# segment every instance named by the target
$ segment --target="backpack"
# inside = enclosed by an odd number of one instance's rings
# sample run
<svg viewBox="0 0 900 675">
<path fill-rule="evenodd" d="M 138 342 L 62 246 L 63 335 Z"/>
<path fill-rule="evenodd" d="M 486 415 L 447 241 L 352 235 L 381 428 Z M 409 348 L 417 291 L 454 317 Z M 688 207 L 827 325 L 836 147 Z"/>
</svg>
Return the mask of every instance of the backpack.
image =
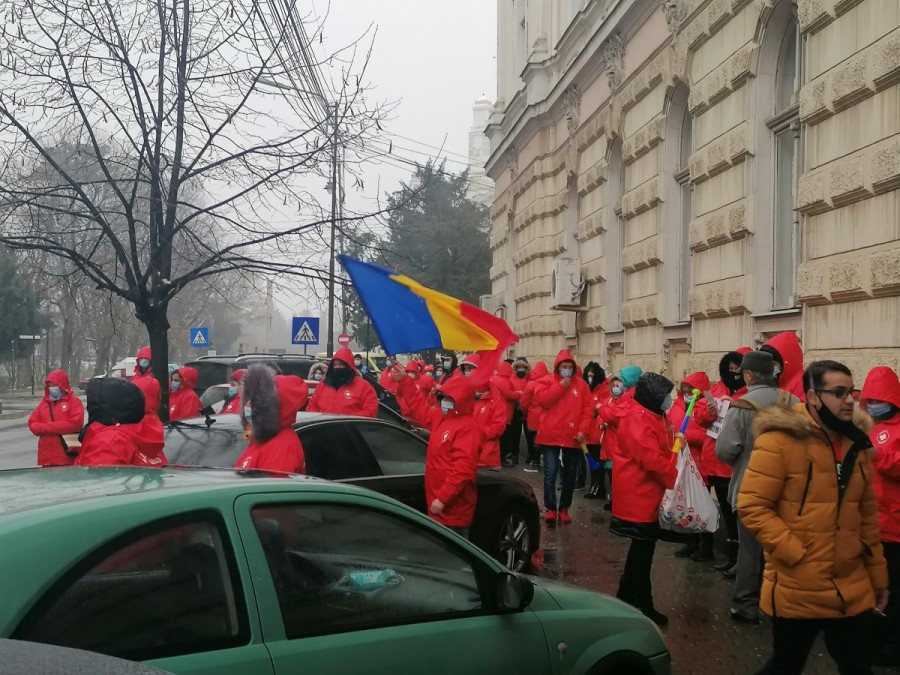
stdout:
<svg viewBox="0 0 900 675">
<path fill-rule="evenodd" d="M 734 408 L 747 410 L 751 410 L 758 412 L 770 406 L 764 406 L 756 402 L 747 400 L 744 397 L 731 402 L 730 408 Z M 791 393 L 784 390 L 778 390 L 778 396 L 774 405 L 786 409 L 790 409 L 790 405 Z"/>
</svg>

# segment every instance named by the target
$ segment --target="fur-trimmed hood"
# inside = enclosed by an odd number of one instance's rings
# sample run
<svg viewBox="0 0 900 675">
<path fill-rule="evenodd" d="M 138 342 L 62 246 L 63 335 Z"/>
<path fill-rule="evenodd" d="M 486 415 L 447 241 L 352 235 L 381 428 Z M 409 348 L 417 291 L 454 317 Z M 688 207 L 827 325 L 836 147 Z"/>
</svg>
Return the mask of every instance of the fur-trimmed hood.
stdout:
<svg viewBox="0 0 900 675">
<path fill-rule="evenodd" d="M 788 434 L 797 439 L 805 439 L 810 437 L 822 428 L 815 422 L 802 402 L 789 409 L 776 406 L 767 407 L 757 413 L 754 417 L 752 424 L 752 429 L 755 436 L 770 432 L 780 432 Z M 853 423 L 863 432 L 868 433 L 873 426 L 873 419 L 860 409 L 856 409 L 853 418 Z"/>
<path fill-rule="evenodd" d="M 257 363 L 250 366 L 242 382 L 242 402 L 251 406 L 251 436 L 257 442 L 263 442 L 272 438 L 282 430 L 289 427 L 294 423 L 297 413 L 308 400 L 308 387 L 303 380 L 295 376 L 276 375 L 274 369 L 264 363 Z M 241 414 L 242 424 L 247 424 L 242 407 Z"/>
<path fill-rule="evenodd" d="M 525 368 L 529 375 L 531 371 L 531 366 L 527 360 L 521 359 L 517 359 L 512 365 L 512 370 L 514 371 L 520 368 Z"/>
<path fill-rule="evenodd" d="M 327 373 L 328 369 L 328 364 L 323 362 L 319 362 L 312 365 L 308 374 L 308 379 L 312 380 L 317 372 L 321 373 L 323 379 Z"/>
</svg>

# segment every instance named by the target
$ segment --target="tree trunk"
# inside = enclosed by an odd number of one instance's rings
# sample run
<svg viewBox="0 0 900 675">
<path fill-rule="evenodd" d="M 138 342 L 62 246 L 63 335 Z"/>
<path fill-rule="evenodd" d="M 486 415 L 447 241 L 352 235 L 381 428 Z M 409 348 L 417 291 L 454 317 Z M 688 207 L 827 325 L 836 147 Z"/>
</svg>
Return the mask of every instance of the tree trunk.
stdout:
<svg viewBox="0 0 900 675">
<path fill-rule="evenodd" d="M 103 375 L 109 370 L 110 364 L 110 353 L 112 338 L 111 336 L 103 336 L 95 341 L 96 349 L 96 361 L 93 376 Z"/>
<path fill-rule="evenodd" d="M 73 369 L 73 362 L 74 322 L 72 315 L 65 313 L 64 318 L 61 336 L 61 355 L 60 366 L 62 370 L 71 373 Z"/>
<path fill-rule="evenodd" d="M 169 323 L 167 317 L 167 309 L 163 307 L 155 312 L 139 316 L 141 320 L 147 328 L 152 355 L 151 362 L 151 368 L 154 375 L 160 384 L 161 390 L 161 398 L 159 412 L 159 417 L 163 422 L 167 422 L 169 409 L 168 402 L 169 385 L 168 378 L 168 359 L 169 355 L 168 338 Z"/>
</svg>

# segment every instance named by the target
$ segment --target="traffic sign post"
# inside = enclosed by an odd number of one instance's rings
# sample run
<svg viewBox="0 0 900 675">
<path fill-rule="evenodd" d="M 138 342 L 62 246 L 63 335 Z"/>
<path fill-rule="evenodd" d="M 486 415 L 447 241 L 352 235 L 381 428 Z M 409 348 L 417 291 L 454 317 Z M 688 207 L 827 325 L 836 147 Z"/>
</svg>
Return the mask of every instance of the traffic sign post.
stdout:
<svg viewBox="0 0 900 675">
<path fill-rule="evenodd" d="M 189 336 L 190 334 L 190 347 L 195 348 L 207 348 L 210 346 L 209 333 L 209 327 L 195 327 L 190 329 Z"/>
<path fill-rule="evenodd" d="M 344 347 L 348 347 L 350 343 L 351 339 L 350 335 L 346 333 L 343 333 L 338 336 L 338 342 L 340 346 Z"/>
<path fill-rule="evenodd" d="M 319 335 L 320 321 L 318 317 L 292 317 L 291 340 L 291 344 L 296 345 L 317 345 L 319 342 Z"/>
</svg>

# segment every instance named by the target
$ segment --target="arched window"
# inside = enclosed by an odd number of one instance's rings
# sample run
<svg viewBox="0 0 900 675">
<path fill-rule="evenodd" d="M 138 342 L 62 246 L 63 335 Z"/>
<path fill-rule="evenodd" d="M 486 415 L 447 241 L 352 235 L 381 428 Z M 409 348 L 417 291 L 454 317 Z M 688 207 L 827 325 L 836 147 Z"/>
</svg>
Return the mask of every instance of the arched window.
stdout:
<svg viewBox="0 0 900 675">
<path fill-rule="evenodd" d="M 662 174 L 666 177 L 665 198 L 662 215 L 663 255 L 663 287 L 671 291 L 664 300 L 664 322 L 669 323 L 689 321 L 689 297 L 692 281 L 692 262 L 690 246 L 690 226 L 692 215 L 692 185 L 690 181 L 688 162 L 692 149 L 692 118 L 688 109 L 688 87 L 682 83 L 676 86 L 668 100 L 667 115 L 666 142 Z"/>
</svg>

